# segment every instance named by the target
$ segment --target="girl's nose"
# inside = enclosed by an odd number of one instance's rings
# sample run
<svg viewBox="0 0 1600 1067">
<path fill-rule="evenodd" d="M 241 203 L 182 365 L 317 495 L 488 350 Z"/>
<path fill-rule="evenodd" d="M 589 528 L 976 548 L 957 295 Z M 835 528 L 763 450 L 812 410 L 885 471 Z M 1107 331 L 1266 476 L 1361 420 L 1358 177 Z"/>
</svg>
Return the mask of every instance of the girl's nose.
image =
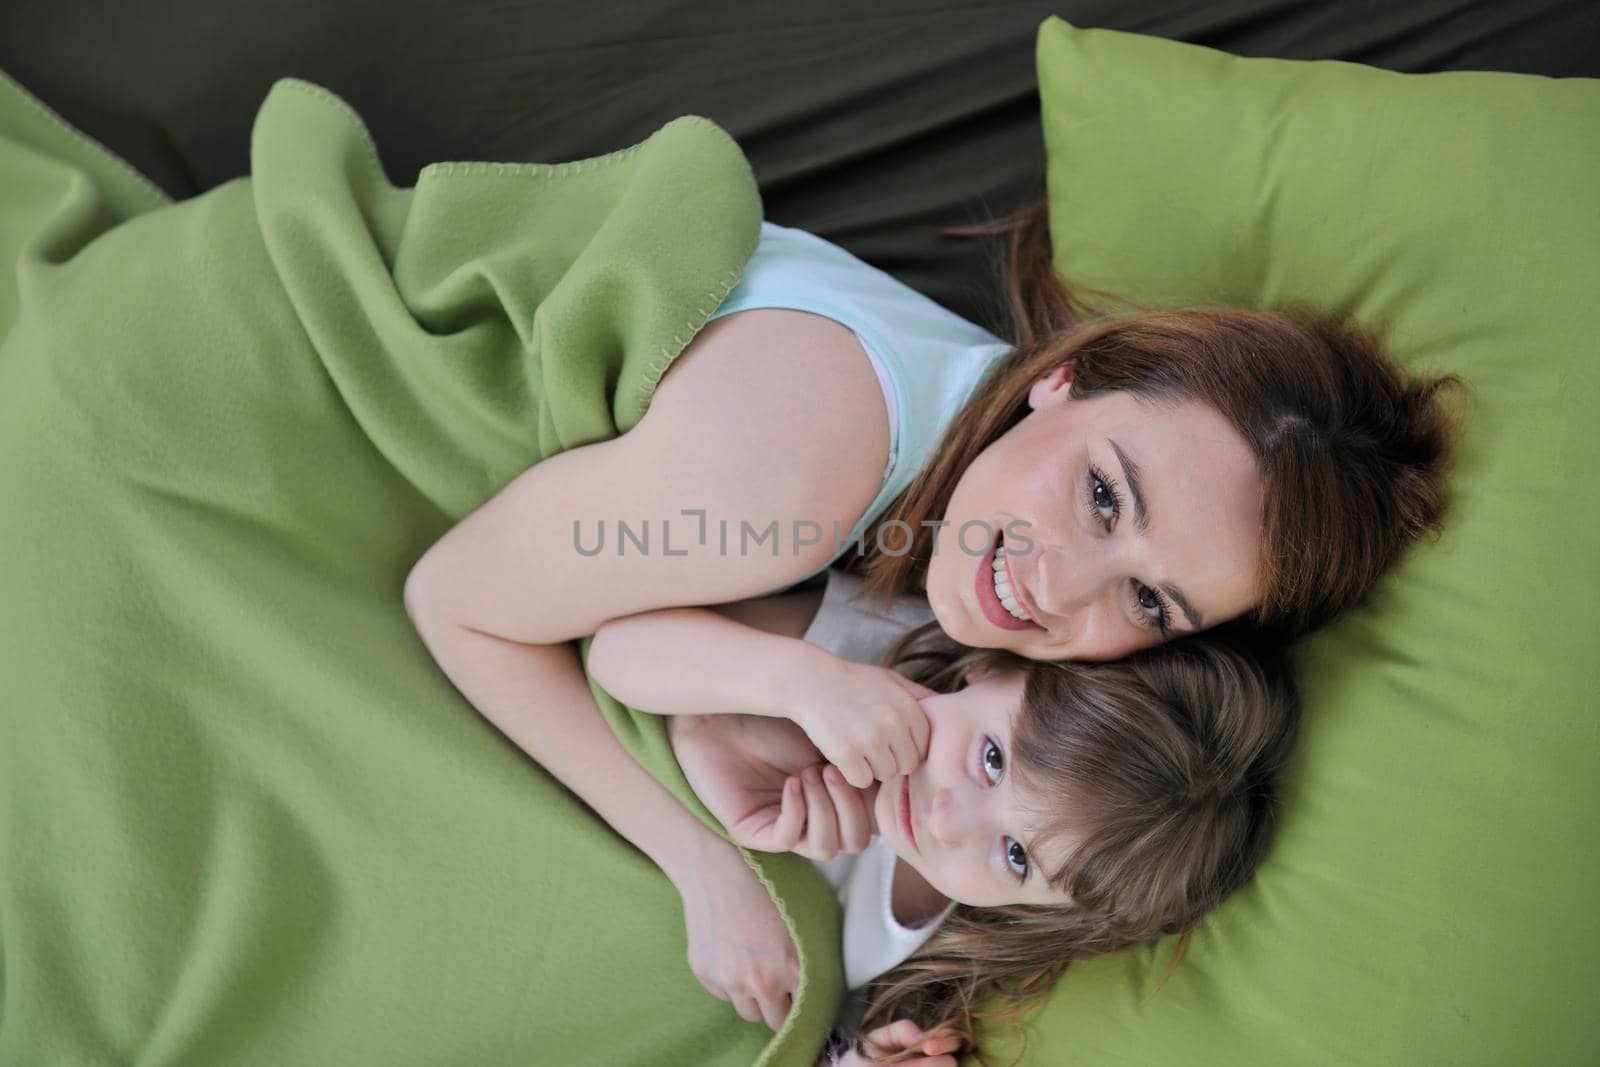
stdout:
<svg viewBox="0 0 1600 1067">
<path fill-rule="evenodd" d="M 977 813 L 971 797 L 964 801 L 954 796 L 950 789 L 940 789 L 932 796 L 926 816 L 928 830 L 944 849 L 957 848 L 969 834 Z"/>
</svg>

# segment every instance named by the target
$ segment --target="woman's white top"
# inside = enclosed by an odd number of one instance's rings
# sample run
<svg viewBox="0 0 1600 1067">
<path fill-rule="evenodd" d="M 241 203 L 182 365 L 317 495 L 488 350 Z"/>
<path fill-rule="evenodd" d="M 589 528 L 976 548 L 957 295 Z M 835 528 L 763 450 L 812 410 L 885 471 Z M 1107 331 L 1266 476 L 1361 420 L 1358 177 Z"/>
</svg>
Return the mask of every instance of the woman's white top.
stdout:
<svg viewBox="0 0 1600 1067">
<path fill-rule="evenodd" d="M 847 987 L 853 992 L 903 961 L 930 936 L 954 905 L 919 926 L 905 926 L 896 920 L 891 909 L 891 892 L 897 857 L 881 836 L 875 836 L 863 853 L 843 853 L 827 861 L 813 861 L 835 891 L 843 909 L 843 956 Z M 924 596 L 901 594 L 885 608 L 875 600 L 851 602 L 863 585 L 863 580 L 838 568 L 828 568 L 823 600 L 803 639 L 852 662 L 877 664 L 905 632 L 934 618 Z"/>
<path fill-rule="evenodd" d="M 707 321 L 739 311 L 761 308 L 785 308 L 818 314 L 848 326 L 857 335 L 879 379 L 887 411 L 891 442 L 880 490 L 847 537 L 841 536 L 833 559 L 837 561 L 919 473 L 943 433 L 992 366 L 1013 349 L 1006 342 L 883 271 L 813 233 L 763 221 L 756 248 L 739 281 Z M 824 565 L 800 581 L 806 581 L 828 568 Z"/>
</svg>

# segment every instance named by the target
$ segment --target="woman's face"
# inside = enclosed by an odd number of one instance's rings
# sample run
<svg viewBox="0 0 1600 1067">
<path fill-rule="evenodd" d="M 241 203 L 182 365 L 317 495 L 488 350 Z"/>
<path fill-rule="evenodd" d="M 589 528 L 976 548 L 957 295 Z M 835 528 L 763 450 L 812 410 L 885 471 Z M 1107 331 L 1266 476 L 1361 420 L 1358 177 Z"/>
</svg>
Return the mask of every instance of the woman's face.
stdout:
<svg viewBox="0 0 1600 1067">
<path fill-rule="evenodd" d="M 944 897 L 976 908 L 1015 904 L 1064 905 L 1071 901 L 1064 892 L 1046 885 L 1043 872 L 1057 868 L 1076 841 L 1057 838 L 1035 853 L 1033 816 L 1010 771 L 1012 725 L 1020 707 L 1025 677 L 1020 670 L 984 674 L 959 691 L 921 699 L 930 727 L 928 757 L 909 774 L 886 779 L 878 790 L 873 812 L 878 832 L 893 851 Z"/>
<path fill-rule="evenodd" d="M 1259 601 L 1262 487 L 1253 456 L 1243 439 L 1219 412 L 1198 401 L 1150 402 L 1121 391 L 1088 398 L 1070 398 L 1071 367 L 1059 367 L 1029 389 L 1030 413 L 981 453 L 959 480 L 937 532 L 925 586 L 929 603 L 946 634 L 971 647 L 1004 648 L 1036 660 L 1105 660 L 1237 617 Z M 1008 611 L 996 590 L 996 545 L 1004 581 L 1017 610 Z"/>
</svg>

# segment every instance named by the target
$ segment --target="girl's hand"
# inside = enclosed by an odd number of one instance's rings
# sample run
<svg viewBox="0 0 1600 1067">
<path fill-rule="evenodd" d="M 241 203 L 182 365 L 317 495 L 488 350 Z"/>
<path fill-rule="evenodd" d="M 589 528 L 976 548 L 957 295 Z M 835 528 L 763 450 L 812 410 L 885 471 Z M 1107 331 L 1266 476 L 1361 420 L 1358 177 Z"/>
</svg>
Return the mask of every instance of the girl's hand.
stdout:
<svg viewBox="0 0 1600 1067">
<path fill-rule="evenodd" d="M 810 859 L 827 860 L 841 852 L 858 853 L 864 850 L 878 831 L 873 811 L 880 784 L 874 781 L 864 790 L 847 784 L 839 769 L 831 765 L 809 767 L 785 783 L 779 815 L 764 838 L 774 851 L 793 851 Z"/>
<path fill-rule="evenodd" d="M 797 674 L 789 704 L 790 714 L 829 762 L 838 767 L 847 782 L 858 789 L 912 770 L 926 757 L 930 727 L 919 700 L 936 693 L 889 668 L 855 663 L 829 655 L 820 669 Z"/>
<path fill-rule="evenodd" d="M 938 1031 L 926 1034 L 912 1019 L 900 1019 L 869 1032 L 861 1040 L 869 1055 L 864 1057 L 852 1047 L 837 1062 L 838 1067 L 868 1067 L 886 1057 L 907 1049 L 915 1049 L 924 1055 L 897 1061 L 897 1065 L 908 1067 L 957 1067 L 954 1054 L 960 1047 L 960 1039 L 954 1035 Z"/>
<path fill-rule="evenodd" d="M 729 1001 L 745 1021 L 765 1023 L 777 1032 L 790 1010 L 799 979 L 798 953 L 776 906 L 765 887 L 736 850 L 718 838 L 688 880 L 678 885 L 684 908 L 690 966 L 697 979 L 715 997 Z"/>
<path fill-rule="evenodd" d="M 794 721 L 766 716 L 737 714 L 706 716 L 672 716 L 668 722 L 668 736 L 684 776 L 707 809 L 723 824 L 734 843 L 756 850 L 774 852 L 790 851 L 816 860 L 830 859 L 840 851 L 860 852 L 878 830 L 872 814 L 878 783 L 860 791 L 849 785 L 836 769 L 825 771 L 822 755 Z"/>
</svg>

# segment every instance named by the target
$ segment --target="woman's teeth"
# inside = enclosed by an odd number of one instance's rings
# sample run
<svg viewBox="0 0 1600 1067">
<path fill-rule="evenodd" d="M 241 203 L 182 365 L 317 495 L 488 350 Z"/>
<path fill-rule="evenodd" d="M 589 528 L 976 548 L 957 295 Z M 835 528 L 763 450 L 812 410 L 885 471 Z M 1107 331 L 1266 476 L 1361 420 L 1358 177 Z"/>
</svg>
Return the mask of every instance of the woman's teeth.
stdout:
<svg viewBox="0 0 1600 1067">
<path fill-rule="evenodd" d="M 1033 621 L 1022 608 L 1014 593 L 1004 567 L 1004 549 L 1003 544 L 996 547 L 993 563 L 993 576 L 995 592 L 1001 603 L 1012 616 L 1022 621 Z"/>
</svg>

